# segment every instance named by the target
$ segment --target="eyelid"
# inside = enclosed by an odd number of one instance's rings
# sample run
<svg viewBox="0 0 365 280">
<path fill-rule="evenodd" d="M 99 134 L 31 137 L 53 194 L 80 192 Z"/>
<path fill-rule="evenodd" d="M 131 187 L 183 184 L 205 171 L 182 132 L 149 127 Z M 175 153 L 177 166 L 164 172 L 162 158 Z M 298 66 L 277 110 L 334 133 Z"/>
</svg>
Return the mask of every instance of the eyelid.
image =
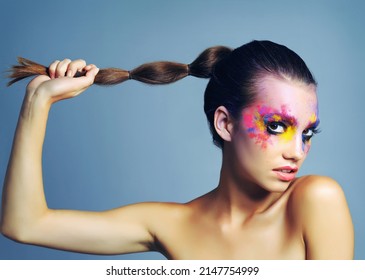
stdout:
<svg viewBox="0 0 365 280">
<path fill-rule="evenodd" d="M 269 133 L 276 135 L 281 134 L 285 132 L 287 128 L 287 125 L 284 123 L 280 121 L 270 121 L 266 123 L 265 124 L 266 128 Z M 278 132 L 271 128 L 269 127 L 272 125 L 276 125 L 282 127 L 283 131 Z"/>
<path fill-rule="evenodd" d="M 310 130 L 315 134 L 317 134 L 321 132 L 321 129 L 317 127 L 319 126 L 311 126 L 313 127 L 309 127 L 305 130 Z"/>
<path fill-rule="evenodd" d="M 316 134 L 320 133 L 321 131 L 318 127 L 314 126 L 316 127 L 310 127 L 305 130 L 310 130 L 312 133 L 313 134 L 309 136 L 305 135 L 301 136 L 303 137 L 303 141 L 308 141 Z"/>
<path fill-rule="evenodd" d="M 307 129 L 318 130 L 316 131 L 320 130 L 319 128 L 320 121 L 318 118 L 317 121 L 313 123 L 309 123 L 306 129 Z"/>
<path fill-rule="evenodd" d="M 269 126 L 274 124 L 276 125 L 281 126 L 285 129 L 287 129 L 288 125 L 284 122 L 280 121 L 270 121 L 268 122 L 264 125 Z"/>
</svg>

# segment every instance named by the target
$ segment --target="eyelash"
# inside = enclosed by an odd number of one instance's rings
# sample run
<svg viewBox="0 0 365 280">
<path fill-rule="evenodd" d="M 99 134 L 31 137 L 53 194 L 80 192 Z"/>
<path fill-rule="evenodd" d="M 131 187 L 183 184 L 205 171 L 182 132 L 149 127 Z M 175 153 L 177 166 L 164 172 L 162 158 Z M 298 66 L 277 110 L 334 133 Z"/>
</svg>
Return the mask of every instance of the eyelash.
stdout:
<svg viewBox="0 0 365 280">
<path fill-rule="evenodd" d="M 311 128 L 306 129 L 309 130 L 313 133 L 312 134 L 311 136 L 303 136 L 303 142 L 306 141 L 304 142 L 308 142 L 314 135 L 319 133 L 321 132 L 320 129 L 319 129 L 315 127 Z"/>
<path fill-rule="evenodd" d="M 287 125 L 282 122 L 270 122 L 266 124 L 267 130 L 267 132 L 272 135 L 277 135 L 283 133 L 287 129 Z M 307 142 L 316 134 L 320 133 L 320 129 L 316 128 L 317 127 L 313 127 L 311 128 L 305 129 L 312 132 L 312 135 L 308 136 L 304 136 L 303 134 L 303 142 Z M 274 131 L 275 128 L 272 128 L 272 126 L 276 126 L 276 128 L 279 126 L 283 128 L 283 131 L 281 132 Z"/>
<path fill-rule="evenodd" d="M 286 129 L 287 127 L 284 123 L 280 122 L 269 122 L 268 124 L 267 122 L 266 128 L 267 126 L 267 131 L 269 134 L 276 135 L 283 133 Z M 280 126 L 282 127 L 284 131 L 282 132 L 278 132 L 274 131 L 275 127 L 273 130 L 272 126 Z"/>
</svg>

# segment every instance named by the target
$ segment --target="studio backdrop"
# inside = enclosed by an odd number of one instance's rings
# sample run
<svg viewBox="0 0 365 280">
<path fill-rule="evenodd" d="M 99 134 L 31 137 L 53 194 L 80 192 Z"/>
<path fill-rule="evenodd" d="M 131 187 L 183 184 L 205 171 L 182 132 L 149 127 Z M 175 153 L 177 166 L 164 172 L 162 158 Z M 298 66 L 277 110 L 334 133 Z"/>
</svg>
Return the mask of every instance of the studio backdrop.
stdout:
<svg viewBox="0 0 365 280">
<path fill-rule="evenodd" d="M 223 45 L 235 48 L 254 39 L 267 39 L 287 46 L 299 54 L 310 68 L 319 84 L 318 93 L 322 133 L 313 138 L 312 149 L 299 175 L 318 174 L 334 177 L 342 186 L 346 195 L 355 227 L 355 259 L 365 259 L 365 188 L 362 180 L 365 154 L 364 104 L 365 24 L 363 1 L 268 1 L 210 0 L 170 1 L 166 0 L 106 1 L 20 1 L 0 0 L 0 69 L 3 73 L 0 83 L 0 180 L 4 179 L 17 120 L 27 81 L 22 81 L 8 88 L 4 72 L 16 62 L 17 56 L 22 56 L 46 65 L 57 59 L 70 58 L 81 58 L 102 68 L 111 67 L 131 69 L 143 63 L 159 60 L 166 60 L 191 63 L 200 52 L 210 46 Z M 50 113 L 43 155 L 43 171 L 46 196 L 49 207 L 98 211 L 144 201 L 163 201 L 186 202 L 209 191 L 217 186 L 221 162 L 221 151 L 213 145 L 203 109 L 203 96 L 207 80 L 188 77 L 174 84 L 162 86 L 147 86 L 132 80 L 114 87 L 93 86 L 77 98 L 55 104 Z M 164 259 L 159 253 L 146 253 L 111 256 L 98 256 L 65 252 L 52 249 L 19 244 L 0 235 L 0 259 Z"/>
</svg>

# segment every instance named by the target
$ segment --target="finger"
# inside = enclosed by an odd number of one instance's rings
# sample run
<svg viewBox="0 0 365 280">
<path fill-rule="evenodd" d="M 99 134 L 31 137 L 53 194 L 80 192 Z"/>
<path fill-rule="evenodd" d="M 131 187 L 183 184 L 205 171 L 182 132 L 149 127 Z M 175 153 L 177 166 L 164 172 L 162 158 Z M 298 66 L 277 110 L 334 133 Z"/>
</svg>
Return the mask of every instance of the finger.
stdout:
<svg viewBox="0 0 365 280">
<path fill-rule="evenodd" d="M 77 72 L 78 71 L 82 71 L 84 68 L 86 64 L 85 60 L 79 59 L 72 61 L 68 66 L 67 72 L 66 76 L 71 77 L 73 77 Z"/>
<path fill-rule="evenodd" d="M 97 66 L 93 64 L 88 64 L 90 65 L 86 65 L 84 68 L 85 71 L 88 71 L 92 68 Z"/>
<path fill-rule="evenodd" d="M 92 84 L 94 81 L 95 77 L 99 71 L 99 68 L 92 64 L 90 65 L 88 65 L 88 69 L 86 74 L 85 76 L 92 79 Z"/>
<path fill-rule="evenodd" d="M 71 62 L 71 60 L 69 59 L 65 59 L 61 61 L 57 64 L 55 76 L 56 78 L 60 77 L 64 77 L 68 68 L 68 67 Z"/>
<path fill-rule="evenodd" d="M 99 71 L 99 67 L 98 69 L 95 65 L 89 65 L 83 68 L 85 69 L 82 70 L 86 71 L 85 75 L 81 77 L 77 78 L 77 81 L 78 79 L 81 83 L 80 79 L 86 88 L 87 87 L 93 84 L 94 82 L 95 77 Z"/>
<path fill-rule="evenodd" d="M 80 90 L 80 92 L 84 91 L 86 88 L 93 84 L 95 77 L 100 69 L 95 66 L 96 65 L 88 65 L 88 67 L 84 67 L 83 70 L 85 70 L 85 68 L 90 69 L 86 71 L 85 75 L 77 78 L 75 78 L 69 81 L 70 91 L 78 91 L 77 88 L 81 89 Z"/>
<path fill-rule="evenodd" d="M 48 68 L 49 77 L 52 79 L 56 78 L 55 77 L 56 70 L 57 66 L 60 62 L 59 60 L 54 60 L 56 61 L 52 62 Z"/>
<path fill-rule="evenodd" d="M 88 71 L 87 71 L 85 75 L 77 78 L 71 78 L 73 79 L 65 78 L 61 78 L 57 80 L 61 83 L 57 84 L 53 84 L 53 91 L 58 92 L 56 99 L 53 101 L 56 101 L 60 99 L 65 99 L 69 98 L 74 97 L 80 94 L 93 84 L 95 77 L 99 70 L 96 66 L 94 66 Z M 65 79 L 68 79 L 66 84 Z"/>
</svg>

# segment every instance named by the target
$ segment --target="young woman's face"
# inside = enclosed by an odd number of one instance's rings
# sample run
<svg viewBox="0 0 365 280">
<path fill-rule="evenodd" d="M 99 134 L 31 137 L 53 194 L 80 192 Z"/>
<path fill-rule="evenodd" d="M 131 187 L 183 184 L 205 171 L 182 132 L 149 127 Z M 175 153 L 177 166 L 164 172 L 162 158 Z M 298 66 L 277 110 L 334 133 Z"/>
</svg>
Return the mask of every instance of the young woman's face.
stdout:
<svg viewBox="0 0 365 280">
<path fill-rule="evenodd" d="M 310 149 L 311 143 L 311 138 L 317 131 L 316 129 L 319 123 L 316 92 L 315 86 L 309 86 L 296 81 L 287 81 L 269 76 L 262 79 L 257 88 L 256 102 L 242 110 L 241 117 L 232 139 L 232 144 L 240 176 L 270 191 L 284 191 L 295 177 Z"/>
</svg>

